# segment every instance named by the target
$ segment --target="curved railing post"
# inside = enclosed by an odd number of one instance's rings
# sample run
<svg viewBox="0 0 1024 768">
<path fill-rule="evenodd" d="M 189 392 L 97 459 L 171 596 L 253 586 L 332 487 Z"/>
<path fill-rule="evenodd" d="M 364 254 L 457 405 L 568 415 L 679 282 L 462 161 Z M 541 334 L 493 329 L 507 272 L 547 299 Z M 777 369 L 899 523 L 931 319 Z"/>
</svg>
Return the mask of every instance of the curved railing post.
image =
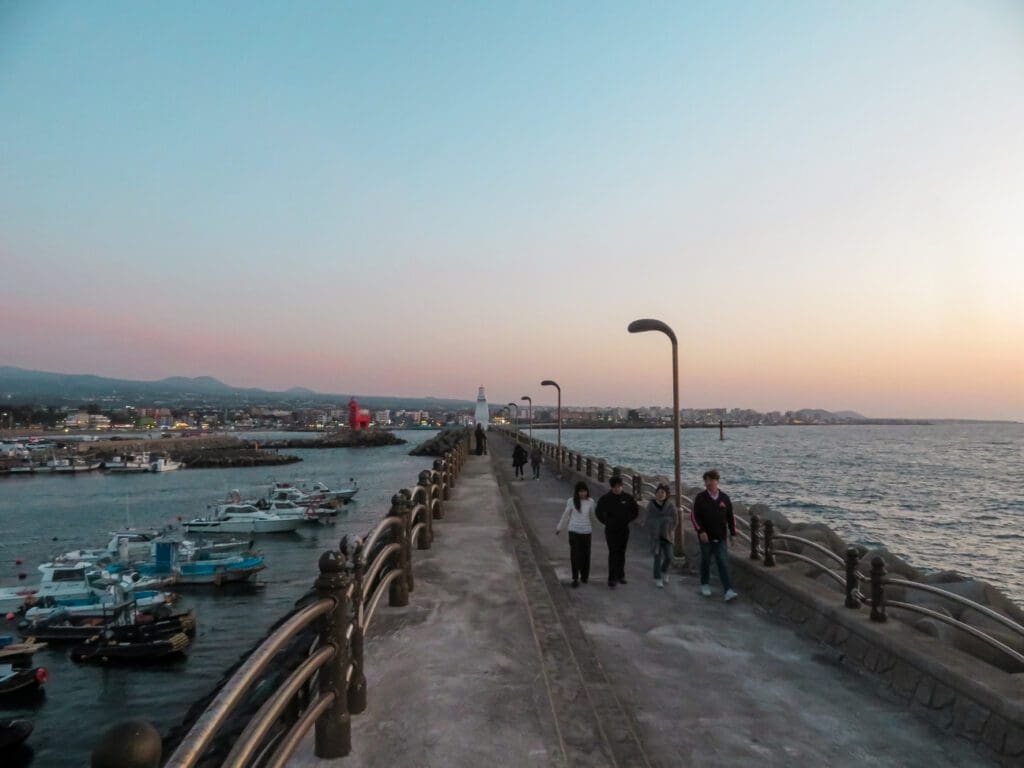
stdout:
<svg viewBox="0 0 1024 768">
<path fill-rule="evenodd" d="M 323 760 L 347 756 L 351 751 L 351 722 L 347 706 L 348 696 L 346 677 L 349 664 L 349 655 L 346 637 L 350 614 L 347 592 L 351 582 L 345 556 L 337 551 L 329 551 L 320 556 L 319 563 L 319 575 L 314 586 L 317 597 L 335 600 L 334 608 L 322 618 L 320 640 L 321 646 L 332 645 L 335 649 L 334 657 L 319 671 L 319 691 L 321 695 L 332 694 L 333 698 L 329 707 L 315 722 L 315 755 Z"/>
<path fill-rule="evenodd" d="M 409 583 L 404 570 L 407 566 L 409 558 L 408 529 L 403 513 L 408 508 L 406 500 L 399 493 L 392 497 L 392 504 L 387 516 L 400 518 L 401 524 L 390 527 L 391 534 L 395 541 L 400 544 L 398 568 L 403 569 L 402 578 L 394 578 L 389 587 L 389 605 L 393 607 L 403 607 L 409 604 Z"/>
<path fill-rule="evenodd" d="M 760 519 L 757 514 L 752 514 L 749 521 L 750 537 L 750 543 L 751 545 L 749 558 L 752 560 L 760 560 L 760 554 L 758 550 L 758 546 L 760 534 Z"/>
<path fill-rule="evenodd" d="M 877 556 L 872 559 L 870 572 L 871 588 L 871 607 L 870 620 L 877 622 L 887 622 L 885 601 L 884 580 L 886 572 L 884 560 Z"/>
<path fill-rule="evenodd" d="M 159 733 L 153 725 L 144 721 L 128 721 L 113 726 L 106 731 L 100 742 L 92 751 L 90 764 L 92 768 L 158 768 L 162 755 L 162 741 Z"/>
<path fill-rule="evenodd" d="M 433 526 L 433 521 L 434 517 L 431 509 L 430 494 L 428 477 L 429 473 L 427 471 L 423 471 L 418 475 L 416 493 L 418 497 L 422 491 L 424 511 L 423 520 L 425 527 L 425 533 L 418 538 L 417 548 L 423 550 L 430 548 L 434 539 Z M 415 501 L 413 498 L 413 504 L 415 508 Z"/>
<path fill-rule="evenodd" d="M 604 459 L 598 459 L 598 481 L 603 483 L 605 481 L 606 465 Z"/>
<path fill-rule="evenodd" d="M 347 706 L 349 714 L 358 714 L 365 711 L 367 703 L 367 682 L 364 669 L 364 633 L 362 603 L 364 566 L 365 565 L 361 539 L 357 539 L 351 555 L 351 564 L 350 568 L 354 598 L 351 611 L 353 626 L 350 642 L 350 651 L 352 671 L 347 690 Z M 342 538 L 342 553 L 347 550 L 347 540 Z"/>
<path fill-rule="evenodd" d="M 845 562 L 846 572 L 846 582 L 845 589 L 846 593 L 845 606 L 850 609 L 859 609 L 861 605 L 858 595 L 859 591 L 859 579 L 857 571 L 859 556 L 858 550 L 853 547 L 849 547 L 846 552 Z"/>
<path fill-rule="evenodd" d="M 634 473 L 632 477 L 632 494 L 639 503 L 642 499 L 643 490 L 642 483 L 642 478 L 638 473 Z"/>
<path fill-rule="evenodd" d="M 586 477 L 593 477 L 593 461 L 591 457 L 587 457 L 586 462 Z"/>
<path fill-rule="evenodd" d="M 765 551 L 764 558 L 764 565 L 767 567 L 774 567 L 776 564 L 774 552 L 774 523 L 770 518 L 764 522 L 764 547 Z"/>
<path fill-rule="evenodd" d="M 578 453 L 576 455 L 575 467 L 577 472 L 581 471 L 582 467 L 582 455 Z"/>
</svg>

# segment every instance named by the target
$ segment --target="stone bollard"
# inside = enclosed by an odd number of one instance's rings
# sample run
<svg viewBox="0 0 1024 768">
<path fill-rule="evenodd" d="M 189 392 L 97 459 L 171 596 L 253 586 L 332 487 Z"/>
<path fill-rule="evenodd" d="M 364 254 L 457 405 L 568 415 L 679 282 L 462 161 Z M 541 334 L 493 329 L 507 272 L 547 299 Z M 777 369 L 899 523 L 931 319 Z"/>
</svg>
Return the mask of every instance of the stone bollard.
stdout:
<svg viewBox="0 0 1024 768">
<path fill-rule="evenodd" d="M 411 500 L 414 506 L 419 498 L 424 508 L 423 520 L 426 526 L 425 534 L 420 536 L 416 547 L 421 550 L 429 549 L 434 539 L 433 527 L 432 523 L 434 518 L 431 509 L 429 485 L 425 481 L 426 471 L 422 471 L 419 476 L 414 496 Z"/>
<path fill-rule="evenodd" d="M 642 477 L 635 472 L 632 477 L 632 492 L 634 497 L 638 502 L 642 500 L 643 489 L 642 482 Z"/>
<path fill-rule="evenodd" d="M 758 545 L 760 534 L 760 519 L 756 514 L 752 514 L 750 518 L 750 540 L 751 546 L 749 559 L 756 561 L 760 559 L 760 554 L 758 550 Z"/>
<path fill-rule="evenodd" d="M 770 519 L 765 521 L 764 526 L 764 546 L 765 550 L 764 559 L 764 565 L 767 567 L 773 567 L 776 565 L 773 547 L 774 545 L 774 522 Z"/>
<path fill-rule="evenodd" d="M 353 629 L 349 644 L 352 672 L 347 691 L 347 709 L 350 714 L 358 714 L 365 711 L 367 703 L 367 682 L 364 669 L 364 630 L 361 618 L 362 614 L 360 607 L 363 591 L 364 562 L 362 544 L 362 540 L 356 538 L 350 557 L 350 576 L 354 588 L 353 592 L 354 598 L 351 610 L 351 618 Z M 343 554 L 348 554 L 348 536 L 342 538 L 340 550 Z"/>
<path fill-rule="evenodd" d="M 319 563 L 319 575 L 313 587 L 319 599 L 328 598 L 335 601 L 335 607 L 322 619 L 320 635 L 320 646 L 332 645 L 335 649 L 335 654 L 319 672 L 319 694 L 333 694 L 333 700 L 330 706 L 317 720 L 315 726 L 315 756 L 321 759 L 331 759 L 346 756 L 351 752 L 351 722 L 347 707 L 348 701 L 348 690 L 346 675 L 349 664 L 349 650 L 346 638 L 348 625 L 351 620 L 349 603 L 346 593 L 352 581 L 345 555 L 337 551 L 329 551 L 320 556 Z"/>
<path fill-rule="evenodd" d="M 576 463 L 575 467 L 577 472 L 580 472 L 582 469 L 582 458 L 583 458 L 581 454 L 577 453 L 576 458 Z"/>
<path fill-rule="evenodd" d="M 449 497 L 449 490 L 450 478 L 446 478 L 447 474 L 446 462 L 440 459 L 436 459 L 433 463 L 433 470 L 438 474 L 438 481 L 442 488 L 442 498 L 446 501 Z"/>
<path fill-rule="evenodd" d="M 605 461 L 602 459 L 598 461 L 598 481 L 602 483 L 605 482 L 605 478 L 606 468 Z"/>
<path fill-rule="evenodd" d="M 884 580 L 887 572 L 883 558 L 877 556 L 872 559 L 870 575 L 871 585 L 871 598 L 872 602 L 870 616 L 871 620 L 877 622 L 887 622 L 884 586 Z"/>
<path fill-rule="evenodd" d="M 846 581 L 845 588 L 846 592 L 845 605 L 848 609 L 859 609 L 861 605 L 858 595 L 859 589 L 859 582 L 857 571 L 859 556 L 858 550 L 853 547 L 849 547 L 846 552 L 845 562 L 846 570 Z"/>
<path fill-rule="evenodd" d="M 144 721 L 127 721 L 116 725 L 107 730 L 99 744 L 92 750 L 90 768 L 159 768 L 162 755 L 162 741 L 159 733 L 153 725 Z"/>
<path fill-rule="evenodd" d="M 390 527 L 392 542 L 400 544 L 401 548 L 398 559 L 398 567 L 403 570 L 403 578 L 397 578 L 392 581 L 389 588 L 389 606 L 394 607 L 403 607 L 409 604 L 409 591 L 408 580 L 405 576 L 404 570 L 407 566 L 409 545 L 408 547 L 407 528 L 403 512 L 408 508 L 406 499 L 401 494 L 397 494 L 392 497 L 392 504 L 387 516 L 398 518 L 399 523 Z"/>
<path fill-rule="evenodd" d="M 587 457 L 586 462 L 586 477 L 593 477 L 593 461 L 591 457 Z"/>
</svg>

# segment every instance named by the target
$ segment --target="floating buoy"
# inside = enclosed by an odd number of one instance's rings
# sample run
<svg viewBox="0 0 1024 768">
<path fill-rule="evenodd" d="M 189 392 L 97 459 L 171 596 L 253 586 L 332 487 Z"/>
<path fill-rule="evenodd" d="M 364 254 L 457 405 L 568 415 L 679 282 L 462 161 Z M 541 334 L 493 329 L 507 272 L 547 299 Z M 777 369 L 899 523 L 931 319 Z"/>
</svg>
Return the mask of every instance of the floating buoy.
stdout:
<svg viewBox="0 0 1024 768">
<path fill-rule="evenodd" d="M 13 612 L 8 612 L 5 617 L 7 621 L 12 621 L 16 618 L 16 614 Z"/>
<path fill-rule="evenodd" d="M 48 672 L 45 668 L 41 667 L 36 670 L 35 674 L 35 678 L 38 684 L 42 684 L 46 683 L 48 679 Z"/>
<path fill-rule="evenodd" d="M 23 560 L 19 558 L 15 560 L 15 564 L 18 565 L 19 565 L 23 564 Z"/>
<path fill-rule="evenodd" d="M 19 572 L 18 577 L 21 581 L 27 578 L 27 574 L 23 572 Z"/>
</svg>

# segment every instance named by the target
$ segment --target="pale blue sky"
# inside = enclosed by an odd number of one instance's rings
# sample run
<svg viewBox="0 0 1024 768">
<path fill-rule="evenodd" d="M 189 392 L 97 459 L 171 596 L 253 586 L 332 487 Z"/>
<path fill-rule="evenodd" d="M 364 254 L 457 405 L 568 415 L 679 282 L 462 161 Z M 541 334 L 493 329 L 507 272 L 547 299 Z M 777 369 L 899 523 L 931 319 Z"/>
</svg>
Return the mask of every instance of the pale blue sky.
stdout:
<svg viewBox="0 0 1024 768">
<path fill-rule="evenodd" d="M 0 21 L 0 321 L 14 332 L 0 337 L 0 364 L 143 378 L 211 374 L 236 384 L 341 391 L 471 396 L 480 382 L 507 400 L 546 376 L 570 380 L 576 403 L 667 403 L 660 363 L 626 378 L 605 358 L 657 356 L 658 342 L 625 335 L 627 321 L 648 314 L 670 321 L 681 337 L 688 404 L 855 408 L 877 415 L 1024 416 L 1022 285 L 1024 281 L 1024 3 L 994 2 L 733 3 L 1 3 Z M 442 337 L 453 356 L 440 366 L 435 349 Z M 726 371 L 695 362 L 728 356 Z"/>
</svg>

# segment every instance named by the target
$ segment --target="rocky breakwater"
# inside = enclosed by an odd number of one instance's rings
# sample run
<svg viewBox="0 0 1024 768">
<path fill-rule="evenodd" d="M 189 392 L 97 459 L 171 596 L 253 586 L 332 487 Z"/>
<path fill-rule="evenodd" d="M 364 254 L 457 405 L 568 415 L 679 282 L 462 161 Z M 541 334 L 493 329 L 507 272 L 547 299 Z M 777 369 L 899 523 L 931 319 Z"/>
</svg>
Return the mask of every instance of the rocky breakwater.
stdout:
<svg viewBox="0 0 1024 768">
<path fill-rule="evenodd" d="M 264 441 L 250 441 L 250 446 L 265 449 L 284 449 L 306 448 L 310 449 L 329 448 L 370 448 L 404 444 L 408 441 L 397 437 L 392 431 L 377 429 L 366 429 L 364 430 L 347 430 L 326 434 L 318 439 L 280 439 Z"/>
<path fill-rule="evenodd" d="M 467 427 L 449 427 L 412 449 L 409 455 L 418 456 L 443 457 L 446 453 L 455 449 L 459 442 L 468 440 L 471 432 Z"/>
<path fill-rule="evenodd" d="M 265 449 L 234 437 L 216 436 L 180 437 L 157 440 L 111 440 L 78 445 L 79 453 L 89 460 L 109 461 L 116 456 L 134 455 L 145 453 L 164 455 L 183 464 L 183 468 L 222 468 L 284 465 L 302 461 L 299 457 Z"/>
</svg>

